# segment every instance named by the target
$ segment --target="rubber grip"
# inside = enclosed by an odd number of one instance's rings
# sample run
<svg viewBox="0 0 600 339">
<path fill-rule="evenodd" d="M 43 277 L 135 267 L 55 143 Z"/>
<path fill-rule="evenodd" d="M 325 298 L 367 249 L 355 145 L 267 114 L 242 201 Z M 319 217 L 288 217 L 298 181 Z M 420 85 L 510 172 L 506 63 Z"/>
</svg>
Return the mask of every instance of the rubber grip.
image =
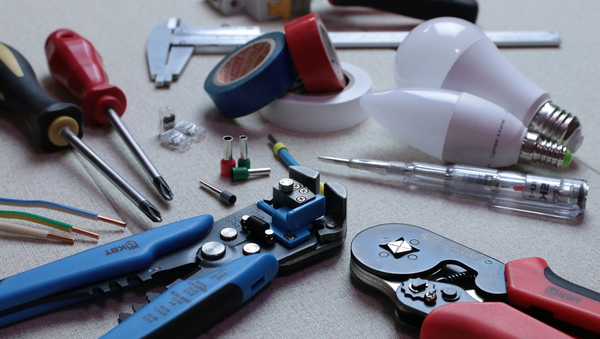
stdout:
<svg viewBox="0 0 600 339">
<path fill-rule="evenodd" d="M 473 23 L 476 21 L 478 13 L 478 3 L 474 0 L 330 0 L 330 4 L 342 6 L 363 6 L 391 12 L 407 16 L 426 20 L 438 17 L 448 16 L 460 18 L 464 19 Z"/>
<path fill-rule="evenodd" d="M 71 289 L 143 269 L 147 267 L 157 258 L 169 252 L 192 243 L 200 239 L 210 231 L 214 218 L 210 215 L 203 215 L 172 223 L 97 247 L 48 264 L 10 277 L 0 281 L 0 312 L 22 304 Z"/>
<path fill-rule="evenodd" d="M 523 338 L 534 339 L 560 339 L 573 338 L 547 325 L 513 308 L 506 304 L 497 302 L 490 302 L 474 303 L 463 303 L 447 304 L 434 309 L 425 319 L 421 328 L 420 339 L 436 339 L 440 338 L 451 339 L 519 339 Z"/>
<path fill-rule="evenodd" d="M 23 118 L 27 123 L 34 137 L 37 147 L 47 152 L 56 151 L 68 145 L 65 141 L 64 145 L 56 145 L 50 139 L 48 132 L 51 124 L 59 117 L 69 117 L 76 121 L 77 125 L 81 127 L 82 113 L 76 105 L 58 102 L 47 94 L 41 87 L 31 66 L 25 58 L 17 51 L 8 45 L 0 43 L 0 108 L 5 108 L 14 111 L 16 115 Z M 82 129 L 78 127 L 78 131 L 72 131 L 82 138 Z"/>
<path fill-rule="evenodd" d="M 278 270 L 278 262 L 273 254 L 256 254 L 237 259 L 206 276 L 196 279 L 182 281 L 174 285 L 157 298 L 128 318 L 122 323 L 102 337 L 103 339 L 120 338 L 194 338 L 226 316 L 236 310 L 242 304 L 261 289 L 274 278 Z"/>
<path fill-rule="evenodd" d="M 553 313 L 554 319 L 600 334 L 600 294 L 570 282 L 558 276 L 551 271 L 546 261 L 540 258 L 534 257 L 507 262 L 505 269 L 508 303 L 529 311 L 532 307 Z"/>
<path fill-rule="evenodd" d="M 85 120 L 92 124 L 110 125 L 106 112 L 110 107 L 121 117 L 126 109 L 127 101 L 125 95 L 118 87 L 109 84 L 108 76 L 104 70 L 101 57 L 90 42 L 73 31 L 68 29 L 60 29 L 50 34 L 46 41 L 45 51 L 51 73 L 54 79 L 63 85 L 76 97 L 81 101 L 81 107 Z"/>
</svg>

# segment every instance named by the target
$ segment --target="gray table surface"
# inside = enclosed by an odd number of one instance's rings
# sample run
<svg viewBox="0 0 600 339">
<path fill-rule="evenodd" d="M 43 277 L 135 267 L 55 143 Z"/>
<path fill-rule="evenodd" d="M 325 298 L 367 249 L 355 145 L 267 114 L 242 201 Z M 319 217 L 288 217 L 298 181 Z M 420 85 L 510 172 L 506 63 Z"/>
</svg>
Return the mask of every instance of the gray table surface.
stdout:
<svg viewBox="0 0 600 339">
<path fill-rule="evenodd" d="M 371 226 L 389 222 L 409 223 L 424 227 L 503 261 L 534 256 L 545 258 L 555 273 L 585 287 L 600 291 L 598 275 L 598 222 L 600 161 L 594 148 L 600 143 L 598 111 L 600 82 L 598 17 L 600 2 L 592 0 L 570 1 L 501 1 L 479 0 L 480 12 L 477 24 L 484 30 L 557 30 L 564 41 L 559 48 L 503 48 L 501 52 L 523 73 L 549 92 L 555 102 L 580 117 L 586 138 L 570 167 L 558 172 L 529 166 L 514 166 L 513 170 L 541 175 L 588 179 L 591 187 L 585 215 L 571 221 L 493 210 L 481 201 L 408 186 L 404 182 L 318 162 L 318 155 L 442 163 L 396 139 L 391 133 L 370 118 L 357 127 L 341 132 L 315 135 L 292 132 L 271 125 L 257 113 L 234 120 L 222 118 L 203 88 L 203 81 L 222 55 L 194 56 L 179 80 L 168 89 L 156 89 L 148 76 L 145 47 L 150 30 L 169 17 L 180 17 L 193 26 L 258 25 L 246 15 L 225 17 L 212 10 L 205 1 L 77 1 L 57 0 L 53 1 L 4 1 L 0 13 L 0 40 L 16 48 L 30 61 L 43 87 L 59 98 L 74 99 L 49 76 L 43 48 L 46 37 L 57 28 L 71 28 L 91 41 L 102 56 L 111 82 L 127 93 L 128 107 L 123 120 L 176 194 L 172 203 L 162 202 L 117 134 L 110 129 L 84 125 L 85 141 L 162 211 L 166 223 L 210 212 L 217 220 L 262 198 L 279 178 L 286 177 L 286 169 L 272 154 L 266 137 L 270 132 L 286 143 L 299 163 L 318 169 L 324 180 L 340 182 L 348 188 L 348 234 L 342 254 L 286 277 L 276 278 L 264 291 L 227 319 L 214 326 L 205 337 L 271 338 L 332 337 L 416 337 L 419 331 L 395 323 L 392 303 L 376 291 L 360 288 L 349 279 L 350 241 L 359 231 Z M 0 142 L 3 152 L 0 162 L 0 196 L 21 199 L 43 199 L 75 206 L 129 222 L 125 230 L 108 225 L 55 212 L 31 210 L 102 234 L 98 243 L 78 236 L 73 246 L 0 232 L 0 279 L 115 240 L 159 226 L 150 222 L 110 183 L 73 150 L 43 155 L 32 150 L 26 136 L 7 118 L 0 119 Z M 1 338 L 95 338 L 116 326 L 118 313 L 129 311 L 131 303 L 143 301 L 144 297 L 131 292 L 98 304 L 78 305 L 1 329 Z M 421 21 L 360 8 L 336 8 L 323 1 L 313 1 L 313 9 L 321 14 L 329 30 L 407 30 Z M 250 156 L 255 167 L 272 167 L 271 177 L 233 184 L 219 176 L 222 135 L 248 135 Z M 174 105 L 178 117 L 206 127 L 206 138 L 181 154 L 162 147 L 157 138 L 159 107 Z M 373 79 L 373 91 L 395 87 L 392 73 L 395 50 L 339 50 L 340 59 L 365 69 Z M 236 206 L 227 208 L 197 186 L 200 178 L 238 194 Z M 283 21 L 259 23 L 263 31 L 282 31 Z"/>
</svg>

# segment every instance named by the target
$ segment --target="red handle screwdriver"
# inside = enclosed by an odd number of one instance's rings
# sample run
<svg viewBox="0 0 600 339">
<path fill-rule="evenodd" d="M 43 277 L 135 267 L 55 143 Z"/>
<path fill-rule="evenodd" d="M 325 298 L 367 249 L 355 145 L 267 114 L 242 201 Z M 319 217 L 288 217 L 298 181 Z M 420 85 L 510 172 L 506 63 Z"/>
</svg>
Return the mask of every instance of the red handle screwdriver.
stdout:
<svg viewBox="0 0 600 339">
<path fill-rule="evenodd" d="M 110 124 L 114 127 L 138 160 L 160 194 L 165 200 L 172 200 L 173 196 L 172 192 L 168 185 L 120 119 L 125 110 L 127 102 L 125 95 L 118 87 L 109 84 L 107 75 L 103 68 L 102 58 L 90 42 L 73 31 L 66 29 L 59 29 L 51 34 L 46 41 L 45 49 L 50 71 L 55 80 L 61 83 L 75 96 L 80 99 L 84 119 L 90 123 L 106 125 Z"/>
</svg>

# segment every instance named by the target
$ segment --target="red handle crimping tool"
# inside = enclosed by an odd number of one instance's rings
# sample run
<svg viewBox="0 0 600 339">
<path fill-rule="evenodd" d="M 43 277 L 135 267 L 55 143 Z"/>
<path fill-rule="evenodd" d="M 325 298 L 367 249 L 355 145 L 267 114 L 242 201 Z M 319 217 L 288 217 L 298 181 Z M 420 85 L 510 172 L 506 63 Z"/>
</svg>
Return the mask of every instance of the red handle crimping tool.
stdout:
<svg viewBox="0 0 600 339">
<path fill-rule="evenodd" d="M 492 338 L 570 338 L 574 337 L 591 338 L 600 338 L 600 294 L 572 283 L 556 275 L 542 258 L 529 258 L 511 261 L 505 264 L 474 250 L 422 228 L 405 224 L 383 224 L 366 229 L 357 235 L 352 242 L 351 269 L 354 277 L 386 294 L 396 305 L 398 318 L 404 322 L 421 324 L 421 338 Z"/>
</svg>

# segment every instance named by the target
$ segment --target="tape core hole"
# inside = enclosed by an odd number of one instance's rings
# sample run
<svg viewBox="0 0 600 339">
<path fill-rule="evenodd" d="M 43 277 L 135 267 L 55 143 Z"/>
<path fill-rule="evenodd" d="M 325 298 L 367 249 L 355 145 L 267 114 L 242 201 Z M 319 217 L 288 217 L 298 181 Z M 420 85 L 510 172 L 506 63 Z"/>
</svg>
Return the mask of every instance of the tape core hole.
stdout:
<svg viewBox="0 0 600 339">
<path fill-rule="evenodd" d="M 213 81 L 216 85 L 222 86 L 231 84 L 241 80 L 253 73 L 257 69 L 269 58 L 275 48 L 275 40 L 268 38 L 263 40 L 259 40 L 245 46 L 229 57 L 221 66 L 215 74 Z"/>
</svg>

